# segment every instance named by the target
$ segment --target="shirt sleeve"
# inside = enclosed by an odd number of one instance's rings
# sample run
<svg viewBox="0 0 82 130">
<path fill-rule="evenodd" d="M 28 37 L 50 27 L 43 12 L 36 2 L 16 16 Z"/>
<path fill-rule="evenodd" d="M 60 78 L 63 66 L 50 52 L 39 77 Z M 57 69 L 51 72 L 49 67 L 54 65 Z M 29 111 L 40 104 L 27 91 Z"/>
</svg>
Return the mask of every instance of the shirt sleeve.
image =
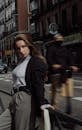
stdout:
<svg viewBox="0 0 82 130">
<path fill-rule="evenodd" d="M 44 81 L 45 77 L 45 74 L 48 68 L 46 62 L 45 64 L 42 60 L 38 59 L 39 60 L 35 61 L 35 63 L 32 69 L 31 78 L 32 84 L 31 84 L 34 96 L 35 97 L 37 101 L 40 106 L 48 102 L 47 101 L 46 99 L 45 101 L 44 94 L 44 90 L 45 92 L 44 88 L 44 84 L 45 80 Z"/>
</svg>

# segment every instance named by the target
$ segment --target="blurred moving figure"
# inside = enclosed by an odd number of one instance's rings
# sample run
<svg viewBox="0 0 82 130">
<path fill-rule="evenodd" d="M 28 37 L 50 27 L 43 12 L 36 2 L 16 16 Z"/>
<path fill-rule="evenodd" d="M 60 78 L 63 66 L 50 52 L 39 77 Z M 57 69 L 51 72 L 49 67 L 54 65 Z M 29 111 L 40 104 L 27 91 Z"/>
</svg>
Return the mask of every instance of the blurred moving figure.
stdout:
<svg viewBox="0 0 82 130">
<path fill-rule="evenodd" d="M 63 90 L 62 94 L 64 97 L 65 95 L 67 100 L 66 113 L 71 113 L 71 96 L 73 96 L 73 88 L 72 75 L 72 71 L 75 72 L 79 71 L 78 70 L 78 68 L 79 67 L 75 66 L 74 61 L 72 57 L 72 55 L 70 51 L 64 46 L 62 46 L 63 40 L 64 42 L 64 38 L 61 34 L 57 34 L 53 37 L 54 41 L 54 42 L 49 44 L 47 48 L 47 51 L 46 56 L 49 67 L 49 79 L 52 83 L 51 90 L 52 92 L 51 103 L 55 108 L 56 102 L 56 95 L 58 90 L 59 92 L 61 88 Z"/>
</svg>

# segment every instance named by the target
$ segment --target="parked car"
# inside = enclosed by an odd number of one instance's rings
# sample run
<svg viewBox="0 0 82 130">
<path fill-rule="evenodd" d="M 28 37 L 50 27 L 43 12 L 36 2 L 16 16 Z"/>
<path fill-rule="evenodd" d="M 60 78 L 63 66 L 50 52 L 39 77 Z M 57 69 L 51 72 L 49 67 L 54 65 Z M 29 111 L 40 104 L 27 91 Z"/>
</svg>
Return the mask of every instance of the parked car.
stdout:
<svg viewBox="0 0 82 130">
<path fill-rule="evenodd" d="M 3 72 L 7 73 L 8 71 L 8 67 L 6 63 L 0 62 L 0 73 L 4 73 Z"/>
</svg>

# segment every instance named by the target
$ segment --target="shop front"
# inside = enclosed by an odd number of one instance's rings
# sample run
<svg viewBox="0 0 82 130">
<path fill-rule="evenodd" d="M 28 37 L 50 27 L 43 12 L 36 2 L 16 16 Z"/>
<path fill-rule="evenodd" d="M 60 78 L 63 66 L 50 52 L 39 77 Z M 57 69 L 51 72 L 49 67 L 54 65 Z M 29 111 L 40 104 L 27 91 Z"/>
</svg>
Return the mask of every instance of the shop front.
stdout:
<svg viewBox="0 0 82 130">
<path fill-rule="evenodd" d="M 75 64 L 79 66 L 80 67 L 80 71 L 82 71 L 82 34 L 80 33 L 75 33 L 77 34 L 73 34 L 68 36 L 63 39 L 65 39 L 63 43 L 63 46 L 65 46 L 69 49 L 70 49 L 73 55 L 74 61 L 75 59 Z"/>
</svg>

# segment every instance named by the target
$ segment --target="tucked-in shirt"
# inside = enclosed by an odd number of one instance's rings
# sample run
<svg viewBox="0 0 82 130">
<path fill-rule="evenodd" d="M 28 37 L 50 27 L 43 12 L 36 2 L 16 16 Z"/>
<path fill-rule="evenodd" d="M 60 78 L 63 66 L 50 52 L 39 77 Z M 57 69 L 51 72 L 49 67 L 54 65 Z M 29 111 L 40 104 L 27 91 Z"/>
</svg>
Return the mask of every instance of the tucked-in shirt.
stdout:
<svg viewBox="0 0 82 130">
<path fill-rule="evenodd" d="M 22 63 L 18 64 L 12 72 L 13 82 L 13 87 L 16 88 L 20 87 L 21 86 L 26 86 L 25 77 L 26 69 L 29 61 L 31 57 L 32 56 L 27 56 Z"/>
</svg>

